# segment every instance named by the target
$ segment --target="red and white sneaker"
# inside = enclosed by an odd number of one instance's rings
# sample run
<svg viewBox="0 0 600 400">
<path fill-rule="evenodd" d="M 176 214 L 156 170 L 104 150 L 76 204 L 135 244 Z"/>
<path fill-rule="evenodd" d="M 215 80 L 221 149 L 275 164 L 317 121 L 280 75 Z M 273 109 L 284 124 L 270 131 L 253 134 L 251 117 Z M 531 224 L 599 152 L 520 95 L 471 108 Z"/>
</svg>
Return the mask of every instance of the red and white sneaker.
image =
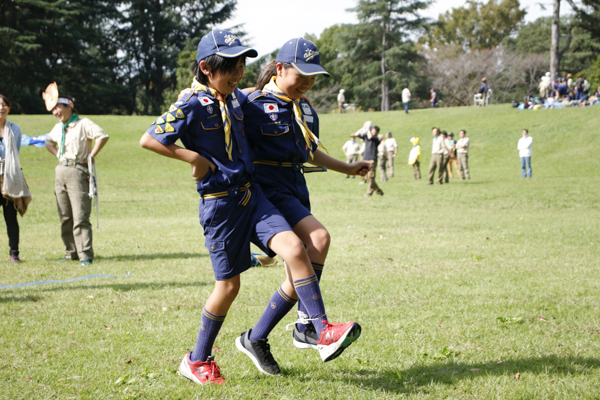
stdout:
<svg viewBox="0 0 600 400">
<path fill-rule="evenodd" d="M 321 331 L 317 347 L 323 362 L 328 362 L 338 357 L 346 348 L 360 337 L 361 331 L 361 326 L 355 322 L 349 322 L 344 324 L 330 323 L 323 321 L 322 322 L 326 327 Z"/>
<path fill-rule="evenodd" d="M 214 356 L 210 355 L 206 361 L 199 361 L 193 362 L 189 359 L 191 353 L 187 353 L 180 365 L 178 373 L 188 379 L 200 385 L 213 384 L 222 385 L 225 383 L 226 379 L 221 376 L 220 369 L 214 360 Z"/>
</svg>

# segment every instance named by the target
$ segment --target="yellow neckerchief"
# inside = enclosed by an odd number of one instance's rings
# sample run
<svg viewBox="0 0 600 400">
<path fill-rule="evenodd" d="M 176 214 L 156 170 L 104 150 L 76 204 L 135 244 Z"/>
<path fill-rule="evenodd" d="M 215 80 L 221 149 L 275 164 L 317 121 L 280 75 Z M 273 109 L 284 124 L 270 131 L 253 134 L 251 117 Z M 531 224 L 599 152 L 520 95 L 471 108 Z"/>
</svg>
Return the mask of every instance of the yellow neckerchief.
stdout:
<svg viewBox="0 0 600 400">
<path fill-rule="evenodd" d="M 219 102 L 225 135 L 225 144 L 226 150 L 228 154 L 229 160 L 232 160 L 232 151 L 231 128 L 231 120 L 228 109 L 227 104 L 223 96 L 217 91 L 215 89 L 209 88 L 202 84 L 197 81 L 195 76 L 191 87 L 193 88 L 195 94 L 198 91 L 204 91 L 209 93 L 215 97 Z"/>
<path fill-rule="evenodd" d="M 287 96 L 280 90 L 275 81 L 275 77 L 272 77 L 271 81 L 263 88 L 263 92 L 269 93 L 286 102 L 293 102 L 293 108 L 296 121 L 300 126 L 303 135 L 309 151 L 311 160 L 313 157 L 312 147 L 310 145 L 311 141 L 323 148 L 328 153 L 327 149 L 325 147 L 320 141 L 310 130 L 307 125 L 299 104 L 297 100 L 293 100 Z"/>
</svg>

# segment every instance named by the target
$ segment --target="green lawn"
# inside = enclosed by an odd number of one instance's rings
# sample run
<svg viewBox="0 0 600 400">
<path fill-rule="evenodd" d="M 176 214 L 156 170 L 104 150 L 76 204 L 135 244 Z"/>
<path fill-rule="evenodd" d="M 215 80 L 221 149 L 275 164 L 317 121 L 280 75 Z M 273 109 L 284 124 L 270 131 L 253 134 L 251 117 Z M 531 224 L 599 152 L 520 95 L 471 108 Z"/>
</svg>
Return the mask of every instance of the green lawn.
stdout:
<svg viewBox="0 0 600 400">
<path fill-rule="evenodd" d="M 139 149 L 138 138 L 154 119 L 150 117 L 91 116 L 112 137 L 98 158 L 100 201 L 100 228 L 94 227 L 95 264 L 85 268 L 76 263 L 55 263 L 64 255 L 53 191 L 55 159 L 44 149 L 22 148 L 21 162 L 35 199 L 21 222 L 21 265 L 8 263 L 8 246 L 0 263 L 0 284 L 6 285 L 52 279 L 65 280 L 91 274 L 132 275 L 121 279 L 103 278 L 14 289 L 0 289 L 0 399 L 111 399 L 134 398 L 169 399 L 390 399 L 395 398 L 600 399 L 600 308 L 599 304 L 600 180 L 597 170 L 600 147 L 600 108 L 517 111 L 504 104 L 483 109 L 456 108 L 403 112 L 321 115 L 321 139 L 335 157 L 342 158 L 341 146 L 367 119 L 393 133 L 400 146 L 395 178 L 380 184 L 386 196 L 364 198 L 365 186 L 334 172 L 308 175 L 314 214 L 330 230 L 333 240 L 321 286 L 331 321 L 359 320 L 364 330 L 361 338 L 336 360 L 323 365 L 315 351 L 295 349 L 284 325 L 295 320 L 291 312 L 273 332 L 269 343 L 284 373 L 279 379 L 260 374 L 249 359 L 235 348 L 234 338 L 255 324 L 271 295 L 285 277 L 282 266 L 244 272 L 244 284 L 216 342 L 216 358 L 228 382 L 222 387 L 199 387 L 175 374 L 183 354 L 193 348 L 204 301 L 212 290 L 214 278 L 198 221 L 198 199 L 188 165 Z M 426 186 L 433 125 L 455 133 L 465 128 L 471 140 L 471 182 L 454 180 L 448 185 Z M 533 138 L 533 179 L 522 179 L 516 144 L 524 127 Z M 49 116 L 11 116 L 30 137 L 50 131 L 55 117 Z M 412 135 L 422 138 L 422 181 L 415 182 L 406 162 Z"/>
</svg>

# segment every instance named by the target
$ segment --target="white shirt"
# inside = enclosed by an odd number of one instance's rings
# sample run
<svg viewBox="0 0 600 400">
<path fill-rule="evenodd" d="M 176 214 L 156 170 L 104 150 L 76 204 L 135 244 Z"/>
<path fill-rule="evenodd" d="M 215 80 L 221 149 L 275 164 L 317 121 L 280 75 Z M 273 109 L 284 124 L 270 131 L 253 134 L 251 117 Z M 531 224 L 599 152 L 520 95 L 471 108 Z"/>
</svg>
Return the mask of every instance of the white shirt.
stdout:
<svg viewBox="0 0 600 400">
<path fill-rule="evenodd" d="M 407 103 L 407 102 L 411 101 L 411 93 L 409 89 L 408 88 L 404 88 L 402 92 L 402 101 L 403 103 Z"/>
<path fill-rule="evenodd" d="M 432 150 L 432 154 L 444 154 L 443 137 L 440 135 L 433 138 Z"/>
<path fill-rule="evenodd" d="M 109 137 L 100 127 L 87 118 L 81 119 L 70 123 L 67 128 L 65 138 L 65 151 L 62 155 L 59 161 L 65 161 L 67 160 L 81 162 L 85 162 L 92 150 L 92 141 Z M 45 141 L 59 148 L 62 134 L 62 128 L 59 122 L 54 127 Z"/>
<path fill-rule="evenodd" d="M 532 153 L 532 144 L 533 138 L 528 135 L 519 139 L 518 144 L 519 156 L 522 157 L 531 157 Z"/>
<path fill-rule="evenodd" d="M 393 152 L 395 153 L 398 146 L 396 141 L 395 138 L 388 138 L 384 141 L 388 152 Z"/>
<path fill-rule="evenodd" d="M 342 149 L 343 149 L 348 156 L 356 155 L 360 153 L 361 145 L 360 143 L 354 140 L 348 140 L 344 145 Z"/>
<path fill-rule="evenodd" d="M 457 153 L 464 154 L 468 153 L 470 141 L 469 138 L 465 137 L 460 139 L 459 139 L 456 145 Z"/>
<path fill-rule="evenodd" d="M 338 102 L 344 103 L 345 101 L 345 97 L 344 93 L 339 93 L 337 97 Z"/>
<path fill-rule="evenodd" d="M 386 154 L 387 150 L 385 143 L 385 141 L 381 141 L 377 148 L 378 152 L 378 156 L 383 156 Z"/>
</svg>

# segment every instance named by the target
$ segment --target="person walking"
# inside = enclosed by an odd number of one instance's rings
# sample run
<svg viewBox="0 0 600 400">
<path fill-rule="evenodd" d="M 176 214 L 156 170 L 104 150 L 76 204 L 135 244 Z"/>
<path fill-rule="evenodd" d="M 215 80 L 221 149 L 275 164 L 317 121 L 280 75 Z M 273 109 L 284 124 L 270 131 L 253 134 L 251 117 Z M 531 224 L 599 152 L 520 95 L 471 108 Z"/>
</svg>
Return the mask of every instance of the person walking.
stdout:
<svg viewBox="0 0 600 400">
<path fill-rule="evenodd" d="M 368 187 L 365 196 L 370 196 L 374 193 L 383 196 L 384 192 L 380 189 L 375 180 L 377 163 L 377 155 L 379 142 L 378 134 L 380 130 L 378 126 L 372 126 L 371 122 L 367 121 L 364 127 L 356 133 L 356 136 L 365 140 L 365 149 L 363 157 L 364 161 L 368 161 L 372 166 L 371 170 L 366 174 Z M 371 129 L 367 132 L 365 132 L 365 128 L 371 125 Z"/>
<path fill-rule="evenodd" d="M 470 174 L 468 164 L 468 156 L 470 140 L 466 136 L 466 131 L 462 129 L 459 133 L 460 138 L 456 144 L 456 148 L 458 164 L 458 170 L 460 175 L 463 180 L 465 179 L 470 180 Z"/>
<path fill-rule="evenodd" d="M 529 136 L 527 129 L 523 129 L 522 133 L 522 137 L 518 140 L 518 146 L 519 154 L 521 162 L 522 176 L 524 178 L 531 178 L 532 176 L 531 160 L 532 150 L 532 146 L 533 138 Z"/>
<path fill-rule="evenodd" d="M 428 185 L 432 186 L 436 169 L 438 170 L 438 178 L 436 184 L 442 185 L 443 172 L 442 168 L 443 162 L 443 154 L 444 148 L 443 139 L 440 132 L 439 128 L 435 127 L 432 130 L 433 139 L 432 150 L 432 154 L 429 171 Z"/>
<path fill-rule="evenodd" d="M 81 118 L 74 112 L 74 102 L 72 98 L 59 95 L 57 84 L 53 82 L 42 95 L 48 109 L 59 121 L 54 127 L 46 140 L 46 149 L 58 158 L 59 163 L 55 170 L 55 193 L 58 211 L 61 222 L 61 236 L 66 248 L 65 255 L 60 261 L 81 260 L 81 265 L 86 266 L 92 264 L 94 255 L 92 244 L 92 225 L 89 221 L 92 207 L 92 200 L 89 194 L 90 167 L 88 163 L 93 162 L 100 151 L 105 145 L 109 138 L 102 128 L 87 118 Z M 92 148 L 92 141 L 96 142 Z"/>
<path fill-rule="evenodd" d="M 345 113 L 345 106 L 344 108 L 345 100 L 345 94 L 344 96 L 345 91 L 344 89 L 340 89 L 337 97 L 338 105 L 340 113 Z"/>
<path fill-rule="evenodd" d="M 2 196 L 0 196 L 0 204 L 3 208 L 4 219 L 6 223 L 6 227 L 9 245 L 9 260 L 13 263 L 20 263 L 19 252 L 19 248 L 20 230 L 17 217 L 17 213 L 24 214 L 31 199 L 31 195 L 25 182 L 20 166 L 19 154 L 21 146 L 21 141 L 22 135 L 20 127 L 15 123 L 8 121 L 7 117 L 11 109 L 9 101 L 6 97 L 0 94 L 0 177 L 2 192 Z"/>
<path fill-rule="evenodd" d="M 438 99 L 437 94 L 435 91 L 436 90 L 432 88 L 430 94 L 430 98 L 431 108 L 434 108 L 437 103 L 438 103 Z"/>
<path fill-rule="evenodd" d="M 408 82 L 405 86 L 405 87 L 402 92 L 402 101 L 404 104 L 404 109 L 406 114 L 408 114 L 409 106 L 411 99 L 411 93 L 409 89 L 409 85 Z"/>
<path fill-rule="evenodd" d="M 385 144 L 386 150 L 386 165 L 387 177 L 392 178 L 394 175 L 394 160 L 397 155 L 398 150 L 398 146 L 395 138 L 392 137 L 392 134 L 389 130 L 386 134 Z"/>
<path fill-rule="evenodd" d="M 361 148 L 361 144 L 355 140 L 356 136 L 353 132 L 350 136 L 350 140 L 347 141 L 342 148 L 343 151 L 346 157 L 347 163 L 352 163 L 358 161 L 359 159 Z M 350 175 L 346 175 L 346 178 L 349 178 Z M 353 179 L 356 175 L 351 175 Z"/>
</svg>

